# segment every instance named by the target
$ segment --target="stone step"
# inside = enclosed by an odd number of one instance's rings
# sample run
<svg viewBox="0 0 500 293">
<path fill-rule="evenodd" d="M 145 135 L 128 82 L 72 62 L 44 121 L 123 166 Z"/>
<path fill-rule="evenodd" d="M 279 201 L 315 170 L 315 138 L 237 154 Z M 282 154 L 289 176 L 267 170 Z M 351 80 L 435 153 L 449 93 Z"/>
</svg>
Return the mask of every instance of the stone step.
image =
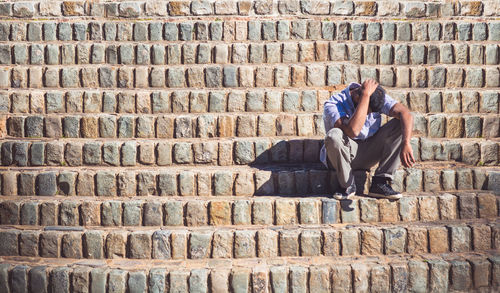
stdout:
<svg viewBox="0 0 500 293">
<path fill-rule="evenodd" d="M 351 200 L 340 201 L 327 197 L 285 198 L 272 196 L 260 197 L 240 197 L 236 199 L 232 197 L 171 197 L 167 198 L 147 196 L 138 198 L 62 197 L 0 197 L 0 225 L 18 225 L 34 227 L 51 226 L 60 226 L 70 228 L 75 226 L 96 227 L 135 227 L 139 226 L 152 227 L 178 227 L 234 226 L 235 228 L 247 226 L 281 226 L 286 227 L 299 225 L 377 223 L 418 222 L 427 222 L 474 219 L 479 218 L 490 219 L 499 217 L 500 197 L 489 193 L 425 194 L 407 194 L 397 201 L 356 196 Z"/>
<path fill-rule="evenodd" d="M 102 113 L 79 115 L 51 115 L 47 116 L 18 114 L 2 115 L 0 135 L 15 138 L 97 138 L 190 138 L 195 137 L 206 138 L 215 137 L 296 136 L 302 137 L 319 135 L 323 136 L 325 132 L 322 113 L 318 112 L 297 114 L 274 113 L 208 114 L 180 115 L 176 114 L 154 114 L 142 115 L 126 114 L 114 115 Z M 500 116 L 496 114 L 425 114 L 413 113 L 414 119 L 414 133 L 421 136 L 456 138 L 495 138 L 500 136 Z M 388 119 L 384 116 L 384 123 Z"/>
<path fill-rule="evenodd" d="M 238 90 L 219 89 L 215 90 L 203 89 L 188 89 L 180 91 L 162 90 L 151 90 L 145 89 L 140 91 L 127 89 L 94 89 L 86 91 L 67 89 L 49 90 L 39 89 L 35 90 L 9 89 L 0 90 L 0 113 L 25 114 L 43 114 L 60 115 L 65 113 L 72 114 L 120 113 L 127 114 L 164 114 L 173 113 L 180 115 L 210 112 L 216 115 L 222 112 L 238 113 L 243 112 L 264 112 L 275 113 L 280 112 L 293 113 L 322 111 L 322 105 L 333 94 L 345 88 L 347 84 L 340 84 L 318 90 L 282 89 L 254 88 Z M 471 89 L 463 90 L 458 89 L 450 90 L 410 88 L 406 89 L 387 87 L 387 94 L 407 106 L 413 111 L 421 113 L 443 113 L 452 114 L 461 112 L 470 114 L 485 113 L 499 113 L 498 91 L 476 91 Z"/>
<path fill-rule="evenodd" d="M 180 2 L 162 1 L 152 4 L 146 1 L 117 3 L 112 1 L 104 1 L 96 3 L 92 1 L 80 1 L 71 5 L 64 3 L 46 3 L 42 1 L 30 1 L 18 3 L 14 1 L 5 3 L 3 9 L 3 17 L 31 18 L 35 17 L 64 18 L 72 21 L 77 18 L 92 19 L 106 17 L 110 19 L 118 18 L 139 20 L 144 18 L 148 20 L 161 18 L 167 16 L 172 19 L 182 19 L 187 16 L 201 18 L 212 18 L 217 15 L 216 21 L 235 18 L 237 16 L 272 16 L 272 20 L 282 15 L 282 17 L 296 16 L 300 18 L 306 17 L 322 19 L 327 15 L 327 19 L 334 18 L 346 19 L 355 16 L 360 19 L 364 20 L 368 17 L 376 16 L 381 17 L 384 22 L 392 20 L 399 20 L 399 17 L 409 18 L 417 21 L 426 16 L 432 19 L 439 16 L 450 17 L 459 16 L 470 21 L 484 21 L 478 16 L 499 16 L 500 12 L 494 2 L 459 1 L 451 3 L 435 3 L 396 1 L 387 3 L 383 2 L 375 3 L 361 1 L 357 2 L 343 2 L 279 1 L 260 2 L 248 1 L 210 2 L 184 1 Z"/>
<path fill-rule="evenodd" d="M 288 64 L 302 62 L 320 62 L 329 61 L 338 62 L 349 61 L 357 64 L 406 65 L 468 64 L 475 65 L 494 65 L 499 64 L 497 41 L 487 42 L 483 40 L 467 41 L 461 40 L 452 44 L 436 40 L 432 42 L 421 40 L 409 43 L 406 41 L 389 43 L 375 39 L 371 39 L 362 43 L 350 44 L 325 40 L 316 41 L 290 40 L 283 40 L 271 42 L 263 42 L 259 40 L 239 40 L 231 42 L 216 40 L 212 42 L 200 41 L 181 42 L 156 40 L 150 43 L 142 41 L 118 40 L 118 42 L 111 40 L 96 42 L 95 40 L 74 42 L 68 41 L 54 43 L 45 41 L 5 44 L 0 47 L 5 52 L 13 52 L 9 54 L 1 54 L 0 63 L 7 65 L 15 64 L 28 65 L 74 65 L 81 64 L 116 65 L 153 65 L 230 64 Z M 381 28 L 379 24 L 370 23 L 369 28 L 371 33 L 367 38 L 380 38 L 380 31 L 378 36 L 370 30 Z M 359 38 L 360 31 L 365 29 L 364 24 L 357 23 L 352 25 L 358 30 L 352 34 Z M 116 29 L 116 23 L 106 23 L 107 29 Z M 139 23 L 135 25 L 145 30 L 148 23 Z M 75 27 L 80 30 L 85 23 L 78 23 Z M 68 26 L 68 22 L 60 22 L 60 27 Z M 291 23 L 284 21 L 280 29 Z M 30 24 L 31 31 L 39 26 Z M 195 25 L 204 25 L 202 21 Z M 207 34 L 207 26 L 205 30 L 202 34 Z M 91 74 L 84 69 L 84 73 Z"/>
<path fill-rule="evenodd" d="M 48 292 L 50 288 L 55 292 L 70 292 L 70 288 L 78 292 L 105 292 L 107 288 L 113 288 L 117 292 L 211 292 L 298 292 L 356 292 L 368 290 L 372 292 L 384 291 L 397 292 L 414 292 L 483 291 L 500 289 L 500 260 L 497 254 L 448 254 L 443 256 L 427 255 L 416 257 L 407 257 L 393 256 L 381 258 L 375 257 L 348 258 L 342 257 L 323 257 L 309 258 L 305 261 L 297 260 L 232 260 L 201 262 L 188 261 L 189 265 L 175 261 L 158 261 L 130 260 L 125 263 L 119 260 L 109 260 L 102 262 L 67 261 L 63 263 L 56 261 L 35 262 L 27 257 L 25 261 L 9 260 L 10 264 L 6 263 L 0 264 L 0 289 L 4 292 Z"/>
<path fill-rule="evenodd" d="M 149 167 L 134 168 L 123 167 L 118 170 L 101 167 L 48 167 L 28 168 L 24 167 L 0 168 L 2 194 L 6 196 L 25 195 L 39 195 L 44 196 L 65 195 L 94 196 L 140 196 L 149 195 L 172 196 L 178 195 L 185 196 L 270 195 L 281 195 L 332 194 L 337 188 L 336 172 L 327 170 L 322 165 L 314 164 L 308 165 L 276 164 L 272 165 L 250 167 L 237 165 L 230 168 L 217 166 Z M 487 190 L 500 191 L 500 170 L 496 167 L 472 167 L 457 163 L 428 162 L 430 163 L 418 163 L 412 168 L 396 170 L 393 183 L 394 188 L 401 191 L 412 192 L 426 191 L 433 192 L 442 191 Z M 366 192 L 370 181 L 366 171 L 356 171 L 356 181 L 359 191 Z"/>
<path fill-rule="evenodd" d="M 22 140 L 4 139 L 0 144 L 0 162 L 2 166 L 34 167 L 49 166 L 106 166 L 110 167 L 129 166 L 158 166 L 217 165 L 221 166 L 236 165 L 263 165 L 277 163 L 320 163 L 320 151 L 324 140 L 323 136 L 296 137 L 292 136 L 281 136 L 279 137 L 203 138 L 155 139 L 90 139 L 86 138 L 57 140 L 31 138 Z M 415 161 L 453 161 L 465 163 L 469 165 L 490 166 L 496 166 L 500 165 L 499 152 L 500 139 L 487 140 L 478 138 L 450 139 L 416 137 L 411 140 Z"/>
<path fill-rule="evenodd" d="M 462 64 L 430 65 L 398 65 L 396 69 L 393 65 L 359 65 L 349 61 L 333 65 L 331 61 L 317 62 L 304 61 L 299 64 L 267 65 L 214 65 L 206 66 L 202 64 L 188 65 L 98 65 L 94 64 L 65 66 L 59 65 L 30 66 L 26 65 L 6 65 L 0 72 L 0 88 L 9 88 L 34 89 L 43 88 L 56 90 L 60 88 L 84 89 L 103 88 L 172 89 L 176 90 L 205 88 L 209 89 L 232 88 L 238 89 L 258 87 L 281 88 L 287 87 L 298 88 L 324 89 L 325 86 L 330 86 L 380 77 L 380 84 L 387 87 L 410 88 L 414 87 L 439 89 L 450 88 L 466 88 L 474 90 L 496 90 L 500 85 L 498 65 L 468 66 L 464 69 Z"/>
<path fill-rule="evenodd" d="M 490 221 L 469 220 L 456 222 L 452 224 L 430 223 L 368 225 L 353 225 L 334 227 L 328 225 L 312 227 L 268 228 L 233 228 L 217 227 L 212 229 L 204 227 L 200 228 L 154 229 L 149 228 L 119 229 L 85 229 L 81 227 L 46 227 L 42 229 L 0 227 L 0 256 L 25 256 L 46 258 L 93 259 L 180 259 L 257 258 L 328 256 L 383 255 L 433 253 L 431 254 L 468 252 L 497 251 L 500 247 L 500 223 L 497 218 Z"/>
</svg>

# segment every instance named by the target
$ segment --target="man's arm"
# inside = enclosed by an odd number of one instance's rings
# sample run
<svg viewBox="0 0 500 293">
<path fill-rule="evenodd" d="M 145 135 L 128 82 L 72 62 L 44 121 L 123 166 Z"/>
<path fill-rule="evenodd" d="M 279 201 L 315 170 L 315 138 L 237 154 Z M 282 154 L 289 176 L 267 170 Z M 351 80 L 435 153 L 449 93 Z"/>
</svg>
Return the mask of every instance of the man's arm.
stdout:
<svg viewBox="0 0 500 293">
<path fill-rule="evenodd" d="M 369 106 L 370 95 L 374 92 L 378 85 L 378 83 L 371 79 L 369 79 L 362 83 L 362 92 L 360 96 L 360 100 L 357 106 L 351 119 L 347 122 L 341 118 L 335 122 L 334 127 L 340 128 L 345 134 L 351 138 L 358 136 L 366 120 L 367 115 Z"/>
<path fill-rule="evenodd" d="M 401 124 L 402 136 L 402 146 L 400 156 L 402 164 L 406 167 L 411 167 L 415 162 L 413 155 L 413 151 L 410 142 L 411 137 L 413 128 L 413 118 L 408 108 L 400 103 L 396 103 L 389 112 L 389 116 L 399 119 Z"/>
</svg>

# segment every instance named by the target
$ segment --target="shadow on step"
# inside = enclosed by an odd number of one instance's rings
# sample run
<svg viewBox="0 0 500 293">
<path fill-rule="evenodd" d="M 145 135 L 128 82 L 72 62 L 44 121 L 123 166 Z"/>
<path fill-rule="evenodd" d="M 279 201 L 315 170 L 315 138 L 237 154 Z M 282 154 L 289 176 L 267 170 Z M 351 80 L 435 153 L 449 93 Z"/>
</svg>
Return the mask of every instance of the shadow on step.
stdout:
<svg viewBox="0 0 500 293">
<path fill-rule="evenodd" d="M 319 154 L 323 142 L 318 140 L 306 140 L 280 141 L 257 155 L 255 160 L 247 165 L 260 170 L 256 176 L 256 186 L 255 195 L 259 196 L 276 195 L 287 197 L 294 197 L 323 196 L 326 198 L 330 198 L 339 186 L 335 170 L 326 168 L 319 160 Z M 370 181 L 368 170 L 354 170 L 356 188 L 359 191 L 357 195 L 364 195 L 368 189 Z M 346 211 L 353 211 L 352 200 L 341 200 L 341 208 Z M 308 145 L 312 149 L 307 149 Z"/>
</svg>

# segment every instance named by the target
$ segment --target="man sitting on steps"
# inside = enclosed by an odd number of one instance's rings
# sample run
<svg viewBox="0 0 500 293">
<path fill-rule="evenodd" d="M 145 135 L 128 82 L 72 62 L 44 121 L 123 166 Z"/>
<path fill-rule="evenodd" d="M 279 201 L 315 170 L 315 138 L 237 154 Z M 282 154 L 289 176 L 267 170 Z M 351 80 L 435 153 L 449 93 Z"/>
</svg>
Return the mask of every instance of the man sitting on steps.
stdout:
<svg viewBox="0 0 500 293">
<path fill-rule="evenodd" d="M 320 156 L 321 161 L 328 167 L 336 170 L 339 188 L 333 196 L 338 199 L 348 198 L 356 193 L 356 187 L 352 170 L 368 170 L 377 163 L 380 163 L 372 179 L 369 196 L 380 198 L 397 199 L 401 198 L 401 194 L 393 190 L 389 184 L 401 161 L 405 167 L 411 167 L 415 162 L 410 141 L 413 125 L 413 119 L 408 108 L 386 95 L 385 91 L 375 80 L 367 79 L 362 84 L 352 83 L 339 93 L 332 95 L 330 99 L 324 103 L 324 113 L 323 118 L 327 134 Z M 398 119 L 393 119 L 381 127 L 381 113 Z"/>
</svg>

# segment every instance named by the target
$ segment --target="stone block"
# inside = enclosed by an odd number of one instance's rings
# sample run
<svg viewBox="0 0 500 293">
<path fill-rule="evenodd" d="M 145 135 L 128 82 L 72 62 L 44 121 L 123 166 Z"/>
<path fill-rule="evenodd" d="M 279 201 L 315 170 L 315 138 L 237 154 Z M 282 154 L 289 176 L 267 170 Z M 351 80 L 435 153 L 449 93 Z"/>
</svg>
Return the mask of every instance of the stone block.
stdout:
<svg viewBox="0 0 500 293">
<path fill-rule="evenodd" d="M 385 254 L 395 254 L 404 253 L 407 241 L 407 233 L 406 229 L 402 228 L 389 228 L 384 230 L 384 248 Z"/>
</svg>

